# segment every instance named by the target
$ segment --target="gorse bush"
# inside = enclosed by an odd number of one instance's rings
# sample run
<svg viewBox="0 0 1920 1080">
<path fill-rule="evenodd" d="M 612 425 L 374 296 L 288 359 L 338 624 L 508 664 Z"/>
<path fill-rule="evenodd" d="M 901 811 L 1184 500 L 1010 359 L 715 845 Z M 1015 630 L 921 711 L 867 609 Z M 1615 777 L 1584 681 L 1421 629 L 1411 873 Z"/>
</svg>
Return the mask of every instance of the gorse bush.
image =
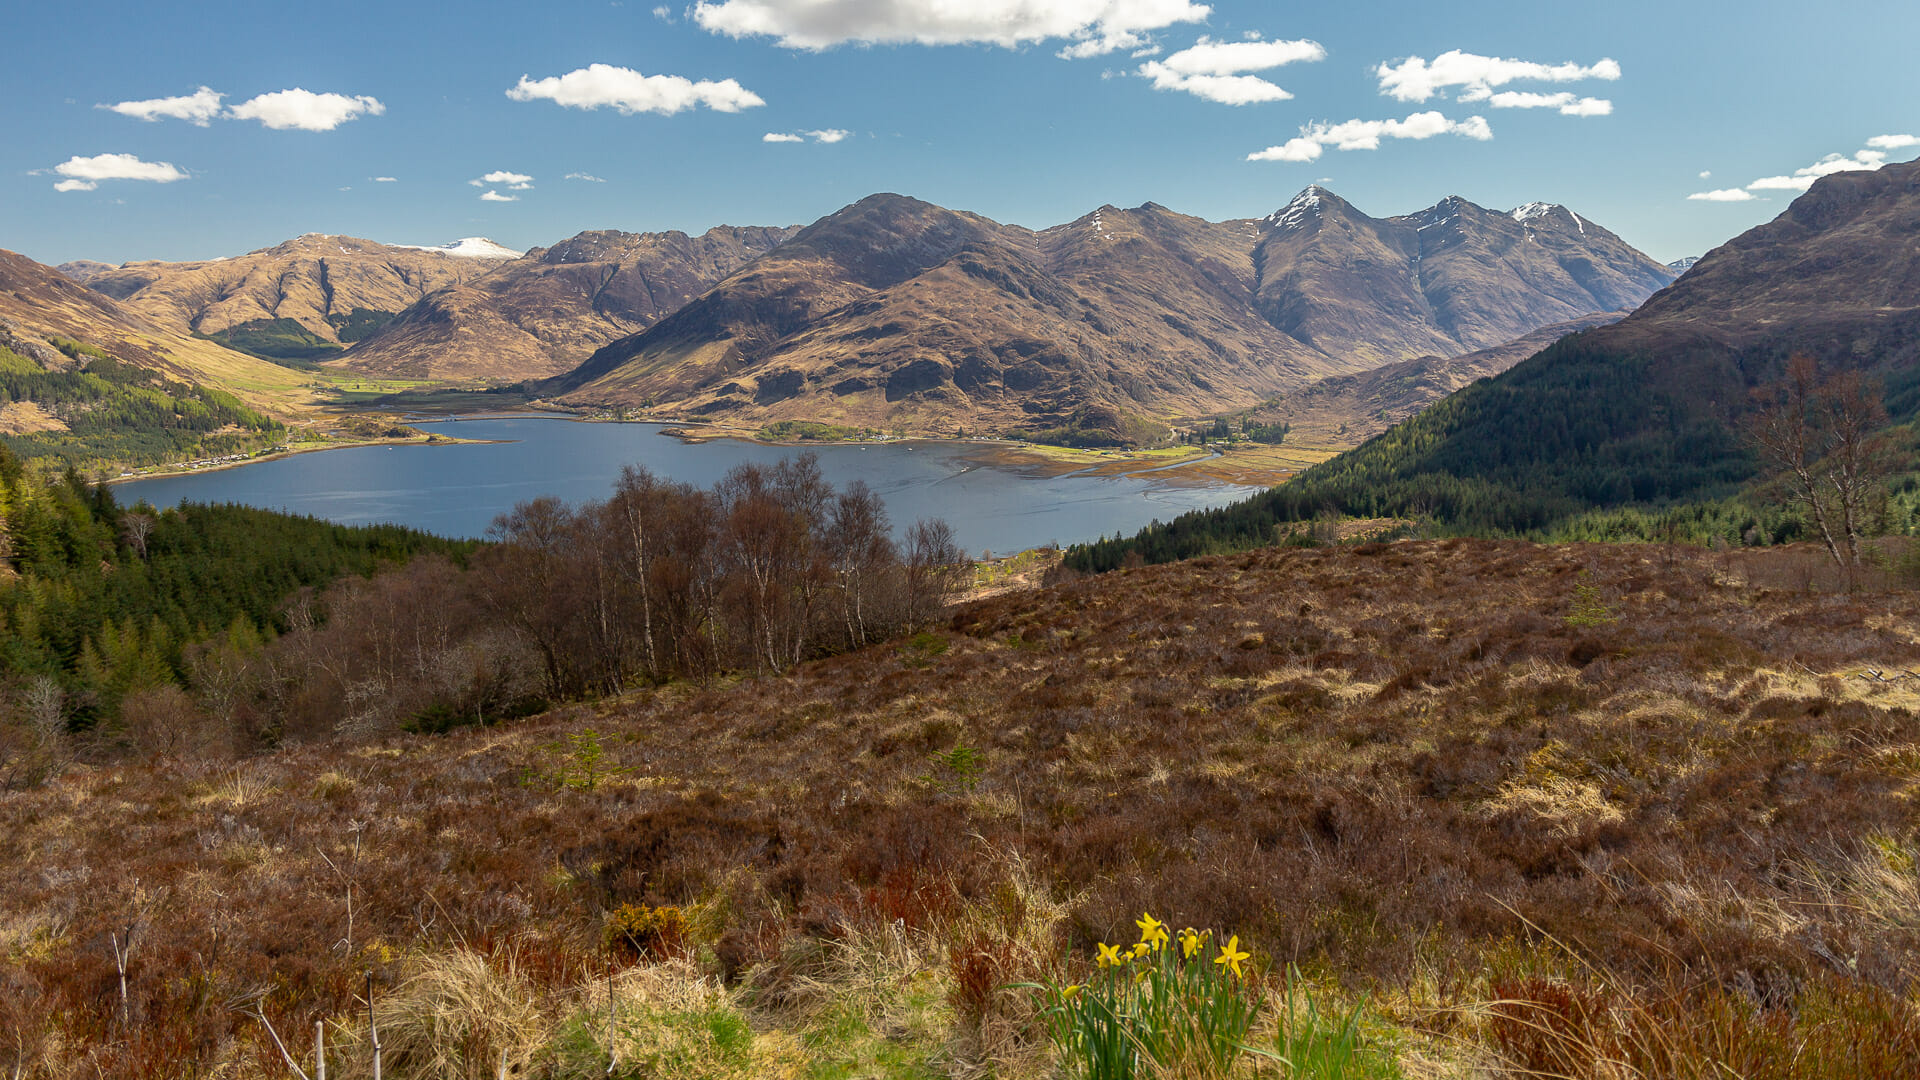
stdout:
<svg viewBox="0 0 1920 1080">
<path fill-rule="evenodd" d="M 1073 1074 L 1088 1080 L 1119 1080 L 1166 1074 L 1200 1077 L 1229 1076 L 1259 1009 L 1260 991 L 1248 979 L 1242 964 L 1251 957 L 1233 935 L 1210 957 L 1204 955 L 1212 941 L 1211 933 L 1187 928 L 1174 935 L 1148 912 L 1138 920 L 1142 937 L 1130 949 L 1098 944 L 1095 974 L 1086 984 L 1036 987 L 1045 999 L 1044 1015 L 1053 1044 Z"/>
</svg>

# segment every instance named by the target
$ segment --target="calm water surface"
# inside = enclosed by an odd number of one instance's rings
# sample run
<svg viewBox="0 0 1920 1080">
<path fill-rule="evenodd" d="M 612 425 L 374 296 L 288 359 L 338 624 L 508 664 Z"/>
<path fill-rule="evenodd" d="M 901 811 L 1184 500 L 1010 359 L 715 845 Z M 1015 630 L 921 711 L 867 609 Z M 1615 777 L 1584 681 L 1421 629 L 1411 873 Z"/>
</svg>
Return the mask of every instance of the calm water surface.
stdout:
<svg viewBox="0 0 1920 1080">
<path fill-rule="evenodd" d="M 659 434 L 660 424 L 579 422 L 555 418 L 514 417 L 415 424 L 419 429 L 464 438 L 503 441 L 481 444 L 363 447 L 295 455 L 234 469 L 126 482 L 117 493 L 123 504 L 143 498 L 162 508 L 184 501 L 230 502 L 315 516 L 347 524 L 397 523 L 451 537 L 482 537 L 496 515 L 544 494 L 575 503 L 608 498 L 623 465 L 641 463 L 666 478 L 707 488 L 741 462 L 770 464 L 803 451 L 734 440 L 689 444 Z M 883 498 L 897 533 L 919 517 L 944 517 L 961 545 L 971 551 L 1012 552 L 1053 542 L 1068 544 L 1133 530 L 1195 508 L 1219 506 L 1247 497 L 1259 488 L 1184 481 L 1177 468 L 1139 477 L 1048 476 L 1043 469 L 1006 462 L 989 444 L 909 443 L 817 447 L 822 473 L 837 487 L 861 478 Z"/>
</svg>

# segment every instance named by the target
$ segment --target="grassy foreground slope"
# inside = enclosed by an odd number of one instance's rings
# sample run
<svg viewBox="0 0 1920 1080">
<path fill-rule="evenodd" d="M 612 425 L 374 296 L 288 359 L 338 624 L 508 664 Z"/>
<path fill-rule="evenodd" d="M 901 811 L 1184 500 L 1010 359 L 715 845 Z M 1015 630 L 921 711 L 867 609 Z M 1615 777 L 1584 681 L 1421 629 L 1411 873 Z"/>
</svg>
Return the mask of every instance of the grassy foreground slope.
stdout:
<svg viewBox="0 0 1920 1080">
<path fill-rule="evenodd" d="M 285 1075 L 254 1009 L 310 1047 L 313 1022 L 326 1020 L 336 1074 L 369 1071 L 363 973 L 371 969 L 388 1076 L 605 1076 L 609 1036 L 625 1076 L 1036 1076 L 1054 1069 L 1020 981 L 1084 978 L 1091 943 L 1133 940 L 1140 913 L 1237 935 L 1273 994 L 1289 964 L 1333 999 L 1369 990 L 1363 1041 L 1411 1076 L 1895 1076 L 1919 1069 L 1920 691 L 1920 595 L 1807 593 L 1796 551 L 1717 557 L 1686 549 L 1456 540 L 1244 553 L 1007 594 L 958 609 L 945 630 L 802 666 L 789 678 L 657 690 L 496 728 L 300 745 L 246 760 L 128 761 L 76 768 L 46 788 L 0 796 L 0 1006 L 0 1066 L 24 1076 Z M 124 999 L 113 949 L 131 926 Z"/>
</svg>

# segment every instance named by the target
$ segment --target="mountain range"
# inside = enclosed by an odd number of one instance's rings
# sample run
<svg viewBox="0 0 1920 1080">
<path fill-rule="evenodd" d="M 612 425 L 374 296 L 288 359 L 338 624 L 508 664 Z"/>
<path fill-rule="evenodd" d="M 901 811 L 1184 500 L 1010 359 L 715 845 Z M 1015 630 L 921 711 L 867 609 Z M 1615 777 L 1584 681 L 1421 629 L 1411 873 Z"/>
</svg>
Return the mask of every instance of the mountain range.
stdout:
<svg viewBox="0 0 1920 1080">
<path fill-rule="evenodd" d="M 1542 203 L 1498 213 L 1453 196 L 1420 213 L 1375 220 L 1317 185 L 1266 217 L 1210 222 L 1150 203 L 1129 210 L 1105 206 L 1065 225 L 1034 231 L 892 194 L 873 195 L 803 228 L 718 227 L 701 236 L 590 231 L 517 258 L 473 257 L 315 234 L 236 258 L 193 263 L 67 264 L 74 276 L 166 326 L 287 363 L 321 363 L 355 374 L 469 384 L 537 380 L 536 393 L 576 407 L 645 406 L 672 415 L 751 424 L 791 418 L 923 431 L 1022 429 L 1094 415 L 1162 419 L 1248 408 L 1326 377 L 1430 355 L 1452 356 L 1503 344 L 1547 325 L 1638 304 L 1673 273 L 1571 210 Z M 512 254 L 483 242 L 466 241 L 484 257 Z"/>
<path fill-rule="evenodd" d="M 1269 539 L 1275 525 L 1332 510 L 1363 517 L 1427 517 L 1467 530 L 1547 531 L 1591 510 L 1629 505 L 1659 505 L 1724 497 L 1762 477 L 1762 464 L 1739 428 L 1753 407 L 1754 393 L 1781 379 L 1792 356 L 1807 356 L 1824 372 L 1858 371 L 1879 396 L 1889 417 L 1889 452 L 1912 456 L 1913 431 L 1891 431 L 1920 415 L 1920 160 L 1823 176 L 1776 218 L 1707 253 L 1678 280 L 1617 322 L 1562 338 L 1495 377 L 1476 382 L 1369 441 L 1244 504 L 1184 518 L 1082 557 L 1083 565 L 1117 565 L 1129 544 L 1158 559 Z"/>
<path fill-rule="evenodd" d="M 942 431 L 954 426 L 1016 427 L 1065 419 L 1091 407 L 1152 416 L 1192 416 L 1245 407 L 1325 377 L 1437 352 L 1458 353 L 1501 344 L 1551 323 L 1636 304 L 1673 277 L 1670 271 L 1568 209 L 1542 204 L 1494 213 L 1454 196 L 1417 215 L 1375 220 L 1315 186 L 1266 218 L 1210 222 L 1149 203 L 1134 209 L 1101 208 L 1073 223 L 1035 232 L 895 195 L 874 195 L 815 223 L 647 331 L 615 342 L 539 389 L 563 402 L 582 405 L 642 405 L 749 422 L 797 418 Z"/>
</svg>

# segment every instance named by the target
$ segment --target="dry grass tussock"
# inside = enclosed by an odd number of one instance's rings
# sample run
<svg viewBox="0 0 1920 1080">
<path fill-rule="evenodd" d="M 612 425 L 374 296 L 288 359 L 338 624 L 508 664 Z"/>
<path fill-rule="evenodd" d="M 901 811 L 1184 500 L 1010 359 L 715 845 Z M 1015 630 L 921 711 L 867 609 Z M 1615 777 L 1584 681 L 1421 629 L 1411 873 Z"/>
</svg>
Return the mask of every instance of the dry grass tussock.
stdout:
<svg viewBox="0 0 1920 1080">
<path fill-rule="evenodd" d="M 1310 984 L 1330 1015 L 1363 1000 L 1360 1034 L 1408 1075 L 1878 1076 L 1919 1070 L 1920 679 L 1920 595 L 1806 591 L 1762 564 L 1661 548 L 1453 541 L 1253 552 L 1003 594 L 960 608 L 940 630 L 799 667 L 791 676 L 647 691 L 481 730 L 300 744 L 241 760 L 195 757 L 70 770 L 55 783 L 0 798 L 0 1077 L 285 1075 L 248 1002 L 309 1052 L 314 1021 L 328 1021 L 336 1076 L 365 1066 L 365 972 L 371 970 L 390 1076 L 513 1076 L 605 1076 L 611 1050 L 631 1076 L 1044 1076 L 1056 1066 L 1020 983 L 1081 979 L 1094 943 L 1130 940 L 1139 913 L 1240 935 L 1269 990 Z M 673 911 L 674 935 L 617 950 L 608 930 L 618 913 Z"/>
</svg>

